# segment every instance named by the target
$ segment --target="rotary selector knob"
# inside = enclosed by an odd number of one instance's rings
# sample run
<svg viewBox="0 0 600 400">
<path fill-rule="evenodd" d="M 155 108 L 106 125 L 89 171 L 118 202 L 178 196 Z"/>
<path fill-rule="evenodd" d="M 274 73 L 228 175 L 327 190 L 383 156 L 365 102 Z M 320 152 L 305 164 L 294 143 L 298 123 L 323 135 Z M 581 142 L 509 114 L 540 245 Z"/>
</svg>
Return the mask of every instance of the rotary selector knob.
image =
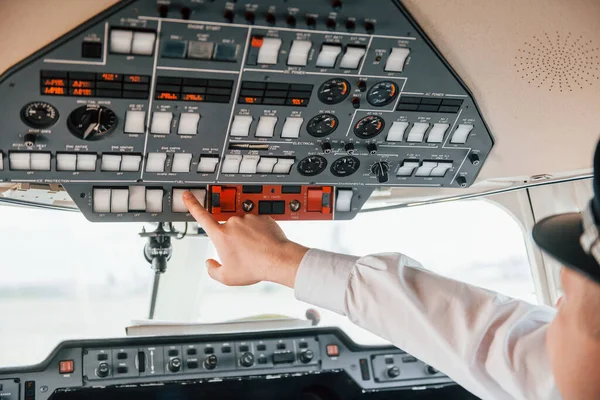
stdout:
<svg viewBox="0 0 600 400">
<path fill-rule="evenodd" d="M 378 161 L 371 167 L 371 171 L 377 178 L 379 183 L 386 183 L 389 179 L 388 175 L 389 169 L 389 164 L 385 161 Z"/>
<path fill-rule="evenodd" d="M 387 374 L 389 378 L 396 378 L 400 375 L 400 371 L 399 367 L 395 366 L 391 366 L 387 371 Z"/>
<path fill-rule="evenodd" d="M 375 143 L 369 143 L 367 146 L 367 150 L 371 155 L 375 155 L 377 153 L 378 149 L 377 144 Z"/>
<path fill-rule="evenodd" d="M 344 144 L 344 150 L 345 150 L 347 154 L 353 154 L 355 150 L 355 147 L 353 143 L 351 142 Z"/>
<path fill-rule="evenodd" d="M 471 153 L 468 158 L 471 163 L 476 166 L 479 165 L 480 161 L 479 155 L 476 153 Z"/>
<path fill-rule="evenodd" d="M 306 350 L 301 353 L 300 352 L 299 358 L 301 362 L 306 364 L 311 362 L 313 360 L 314 356 L 314 355 L 313 351 L 309 350 Z"/>
<path fill-rule="evenodd" d="M 217 367 L 218 359 L 216 355 L 211 355 L 204 360 L 204 366 L 207 370 L 211 370 Z"/>
<path fill-rule="evenodd" d="M 249 352 L 245 352 L 247 353 L 243 353 L 240 358 L 240 364 L 244 367 L 250 367 L 254 365 L 254 361 L 255 359 L 253 354 Z"/>
<path fill-rule="evenodd" d="M 109 365 L 106 363 L 102 363 L 100 364 L 99 364 L 97 369 L 96 371 L 96 375 L 101 378 L 107 377 L 109 375 L 110 369 Z"/>
<path fill-rule="evenodd" d="M 181 369 L 181 359 L 177 358 L 174 358 L 170 360 L 168 366 L 169 371 L 173 373 L 179 372 Z"/>
</svg>

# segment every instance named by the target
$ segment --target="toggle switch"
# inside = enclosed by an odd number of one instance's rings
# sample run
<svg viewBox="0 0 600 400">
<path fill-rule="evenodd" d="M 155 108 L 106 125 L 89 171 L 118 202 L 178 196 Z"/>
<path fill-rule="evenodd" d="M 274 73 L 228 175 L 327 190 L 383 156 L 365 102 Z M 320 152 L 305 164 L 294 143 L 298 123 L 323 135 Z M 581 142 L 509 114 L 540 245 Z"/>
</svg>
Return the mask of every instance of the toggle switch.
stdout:
<svg viewBox="0 0 600 400">
<path fill-rule="evenodd" d="M 173 117 L 173 112 L 154 112 L 152 120 L 151 128 L 150 130 L 152 134 L 170 134 L 171 128 L 171 124 Z"/>
<path fill-rule="evenodd" d="M 278 117 L 262 116 L 259 120 L 257 127 L 255 137 L 273 137 L 274 133 L 275 126 L 277 122 Z"/>
<path fill-rule="evenodd" d="M 182 113 L 179 120 L 178 133 L 180 135 L 196 135 L 198 132 L 198 126 L 200 119 L 200 113 Z"/>
<path fill-rule="evenodd" d="M 146 111 L 127 111 L 125 120 L 124 133 L 131 134 L 141 134 L 145 133 L 145 125 Z"/>
<path fill-rule="evenodd" d="M 339 45 L 334 45 L 324 44 L 322 47 L 317 59 L 316 64 L 317 67 L 328 67 L 326 68 L 334 67 L 337 59 L 343 48 Z"/>
<path fill-rule="evenodd" d="M 387 60 L 384 69 L 387 72 L 402 72 L 404 67 L 405 62 L 410 53 L 410 48 L 393 48 L 390 55 Z"/>
<path fill-rule="evenodd" d="M 259 50 L 257 62 L 260 64 L 270 64 L 272 65 L 277 64 L 278 60 L 279 51 L 282 43 L 282 40 L 278 38 L 263 38 L 262 44 Z"/>
<path fill-rule="evenodd" d="M 309 53 L 312 46 L 312 42 L 308 40 L 294 40 L 290 49 L 287 64 L 293 66 L 306 66 L 307 64 Z"/>
<path fill-rule="evenodd" d="M 391 127 L 386 138 L 386 141 L 391 142 L 402 142 L 406 129 L 410 123 L 406 122 L 394 121 Z"/>
<path fill-rule="evenodd" d="M 366 52 L 366 49 L 363 47 L 352 46 L 348 46 L 343 56 L 340 64 L 340 68 L 347 69 L 358 69 L 360 63 L 362 59 Z"/>
<path fill-rule="evenodd" d="M 233 121 L 230 134 L 233 136 L 248 136 L 253 119 L 251 116 L 236 115 Z"/>
</svg>

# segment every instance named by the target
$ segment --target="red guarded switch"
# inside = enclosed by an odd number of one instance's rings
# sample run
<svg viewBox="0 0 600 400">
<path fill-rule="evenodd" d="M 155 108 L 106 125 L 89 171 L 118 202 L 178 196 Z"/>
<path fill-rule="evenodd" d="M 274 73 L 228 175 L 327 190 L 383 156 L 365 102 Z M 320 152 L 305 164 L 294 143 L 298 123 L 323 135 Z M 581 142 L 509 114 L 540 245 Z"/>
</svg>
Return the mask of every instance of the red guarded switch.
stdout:
<svg viewBox="0 0 600 400">
<path fill-rule="evenodd" d="M 221 212 L 236 212 L 236 198 L 237 192 L 236 188 L 223 188 L 221 192 Z"/>
<path fill-rule="evenodd" d="M 337 344 L 330 344 L 326 346 L 326 351 L 328 356 L 331 357 L 335 357 L 339 356 L 339 348 Z"/>
<path fill-rule="evenodd" d="M 332 192 L 331 187 L 324 187 L 320 188 L 309 188 L 307 191 L 307 212 L 320 212 L 324 214 L 328 214 L 331 213 Z"/>
<path fill-rule="evenodd" d="M 60 361 L 59 366 L 59 373 L 62 374 L 69 374 L 74 372 L 74 361 L 72 360 L 63 360 L 65 361 Z"/>
</svg>

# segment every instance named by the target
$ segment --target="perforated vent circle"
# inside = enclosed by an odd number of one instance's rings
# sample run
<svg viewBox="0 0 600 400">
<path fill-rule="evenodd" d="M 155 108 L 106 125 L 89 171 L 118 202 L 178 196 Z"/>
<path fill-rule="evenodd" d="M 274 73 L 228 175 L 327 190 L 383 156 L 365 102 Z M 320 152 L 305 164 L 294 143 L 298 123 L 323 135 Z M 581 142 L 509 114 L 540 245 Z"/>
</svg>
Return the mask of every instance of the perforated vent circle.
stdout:
<svg viewBox="0 0 600 400">
<path fill-rule="evenodd" d="M 600 50 L 599 45 L 583 35 L 575 35 L 570 32 L 564 33 L 556 32 L 546 33 L 532 37 L 529 41 L 525 42 L 522 48 L 518 49 L 514 61 L 514 65 L 522 78 L 530 84 L 549 91 L 567 92 L 582 89 L 600 83 Z"/>
</svg>

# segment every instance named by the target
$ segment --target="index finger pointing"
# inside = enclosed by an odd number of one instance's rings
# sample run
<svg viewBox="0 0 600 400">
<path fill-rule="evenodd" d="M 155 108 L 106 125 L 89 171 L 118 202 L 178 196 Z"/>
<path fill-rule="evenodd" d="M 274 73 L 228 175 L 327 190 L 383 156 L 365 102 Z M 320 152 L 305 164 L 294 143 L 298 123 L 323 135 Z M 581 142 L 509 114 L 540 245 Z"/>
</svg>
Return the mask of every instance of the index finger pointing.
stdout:
<svg viewBox="0 0 600 400">
<path fill-rule="evenodd" d="M 203 207 L 195 196 L 189 191 L 185 191 L 182 196 L 185 204 L 187 208 L 195 219 L 206 232 L 210 235 L 220 228 L 220 225 L 208 211 Z"/>
</svg>

